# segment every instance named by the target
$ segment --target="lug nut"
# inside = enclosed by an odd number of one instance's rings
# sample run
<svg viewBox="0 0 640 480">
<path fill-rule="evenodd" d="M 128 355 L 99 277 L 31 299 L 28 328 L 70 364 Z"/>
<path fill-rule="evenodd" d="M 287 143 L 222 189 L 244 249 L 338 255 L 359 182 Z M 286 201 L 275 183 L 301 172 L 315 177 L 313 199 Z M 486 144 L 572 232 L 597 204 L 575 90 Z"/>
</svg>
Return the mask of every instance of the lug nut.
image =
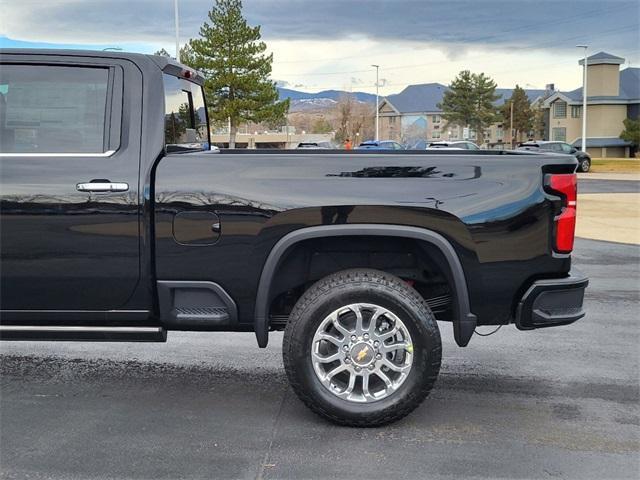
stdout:
<svg viewBox="0 0 640 480">
<path fill-rule="evenodd" d="M 355 369 L 355 371 L 359 372 L 361 369 L 360 367 L 356 366 Z"/>
<path fill-rule="evenodd" d="M 376 359 L 380 360 L 381 358 L 382 360 L 382 356 L 379 352 L 377 355 L 376 353 Z"/>
<path fill-rule="evenodd" d="M 379 346 L 380 342 L 376 340 L 375 342 L 374 340 L 373 346 L 377 348 Z"/>
<path fill-rule="evenodd" d="M 351 363 L 351 359 L 348 357 L 345 358 L 345 363 L 349 364 Z"/>
<path fill-rule="evenodd" d="M 349 351 L 349 347 L 348 345 L 344 345 L 343 348 L 344 351 L 347 352 Z"/>
<path fill-rule="evenodd" d="M 374 370 L 375 366 L 372 364 L 368 367 L 369 369 L 370 370 Z"/>
<path fill-rule="evenodd" d="M 356 335 L 352 335 L 351 338 L 352 341 L 356 341 L 357 340 L 357 336 Z"/>
<path fill-rule="evenodd" d="M 368 340 L 369 338 L 369 334 L 365 333 L 363 336 L 364 340 Z"/>
</svg>

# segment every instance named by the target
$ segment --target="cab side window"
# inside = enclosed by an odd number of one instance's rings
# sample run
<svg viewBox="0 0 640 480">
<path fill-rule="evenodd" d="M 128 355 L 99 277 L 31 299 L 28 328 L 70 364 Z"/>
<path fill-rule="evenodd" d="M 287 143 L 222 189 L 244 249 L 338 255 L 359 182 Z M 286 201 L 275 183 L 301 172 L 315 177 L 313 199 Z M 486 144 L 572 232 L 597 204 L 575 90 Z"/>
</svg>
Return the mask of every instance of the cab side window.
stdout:
<svg viewBox="0 0 640 480">
<path fill-rule="evenodd" d="M 165 103 L 165 143 L 167 152 L 201 150 L 208 148 L 208 135 L 206 110 L 202 88 L 194 83 L 164 73 Z"/>
<path fill-rule="evenodd" d="M 108 140 L 107 103 L 109 79 L 109 69 L 101 67 L 92 68 L 43 65 L 3 64 L 0 68 L 0 153 L 40 154 L 49 153 L 85 153 L 90 154 L 103 153 L 107 150 Z"/>
</svg>

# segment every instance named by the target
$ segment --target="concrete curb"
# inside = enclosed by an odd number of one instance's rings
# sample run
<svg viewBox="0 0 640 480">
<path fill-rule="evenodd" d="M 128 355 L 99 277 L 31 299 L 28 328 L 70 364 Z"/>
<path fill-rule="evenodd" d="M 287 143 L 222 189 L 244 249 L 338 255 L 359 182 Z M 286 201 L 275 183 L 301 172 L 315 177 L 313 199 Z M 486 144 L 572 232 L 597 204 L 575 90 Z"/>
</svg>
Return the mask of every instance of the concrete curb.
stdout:
<svg viewBox="0 0 640 480">
<path fill-rule="evenodd" d="M 633 181 L 640 181 L 640 173 L 578 173 L 579 180 L 610 180 Z"/>
</svg>

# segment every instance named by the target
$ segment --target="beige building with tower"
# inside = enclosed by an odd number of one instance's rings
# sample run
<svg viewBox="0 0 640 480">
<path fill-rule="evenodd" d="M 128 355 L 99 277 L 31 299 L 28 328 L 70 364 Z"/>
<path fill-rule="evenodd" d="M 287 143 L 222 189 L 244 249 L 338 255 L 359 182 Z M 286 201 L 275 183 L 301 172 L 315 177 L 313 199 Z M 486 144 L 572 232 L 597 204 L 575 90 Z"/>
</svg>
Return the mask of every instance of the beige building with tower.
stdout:
<svg viewBox="0 0 640 480">
<path fill-rule="evenodd" d="M 593 157 L 629 157 L 631 153 L 631 145 L 618 137 L 624 128 L 623 121 L 628 118 L 638 119 L 640 111 L 640 68 L 627 68 L 620 71 L 620 66 L 624 64 L 625 59 L 603 52 L 587 57 L 587 137 L 586 142 L 587 150 Z M 581 147 L 582 135 L 582 87 L 569 92 L 555 92 L 544 101 L 543 108 L 548 109 L 548 131 L 548 139 L 568 142 L 577 147 Z M 585 62 L 580 60 L 581 65 Z"/>
</svg>

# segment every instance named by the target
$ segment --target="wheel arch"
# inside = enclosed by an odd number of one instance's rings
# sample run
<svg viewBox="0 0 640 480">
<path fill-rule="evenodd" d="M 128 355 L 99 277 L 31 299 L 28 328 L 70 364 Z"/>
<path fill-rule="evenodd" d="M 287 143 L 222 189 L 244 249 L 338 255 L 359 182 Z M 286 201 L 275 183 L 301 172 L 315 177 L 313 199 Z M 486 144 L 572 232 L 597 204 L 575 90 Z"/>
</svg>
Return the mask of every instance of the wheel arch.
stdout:
<svg viewBox="0 0 640 480">
<path fill-rule="evenodd" d="M 441 252 L 449 267 L 455 291 L 455 303 L 457 315 L 453 318 L 454 336 L 457 344 L 462 347 L 467 345 L 472 335 L 476 325 L 476 316 L 471 312 L 468 289 L 465 275 L 459 258 L 452 245 L 445 237 L 438 233 L 427 229 L 409 226 L 374 224 L 355 224 L 353 225 L 331 225 L 302 228 L 289 233 L 280 239 L 271 250 L 263 267 L 257 289 L 255 309 L 255 331 L 258 344 L 262 349 L 267 346 L 269 331 L 269 304 L 272 282 L 282 260 L 290 249 L 298 243 L 306 240 L 327 237 L 352 236 L 381 236 L 405 238 L 424 241 L 434 246 Z"/>
</svg>

